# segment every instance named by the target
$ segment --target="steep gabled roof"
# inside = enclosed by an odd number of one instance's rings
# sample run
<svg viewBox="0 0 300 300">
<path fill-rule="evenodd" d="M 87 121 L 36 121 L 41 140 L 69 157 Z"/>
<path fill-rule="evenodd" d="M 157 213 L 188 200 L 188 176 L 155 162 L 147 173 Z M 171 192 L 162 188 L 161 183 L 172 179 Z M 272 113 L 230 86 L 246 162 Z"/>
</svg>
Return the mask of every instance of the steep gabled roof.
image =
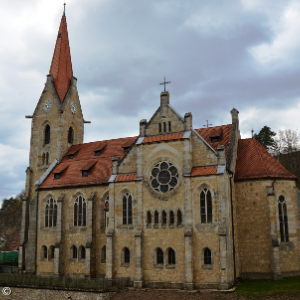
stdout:
<svg viewBox="0 0 300 300">
<path fill-rule="evenodd" d="M 121 159 L 125 154 L 122 146 L 127 142 L 132 143 L 136 140 L 136 137 L 129 137 L 127 138 L 123 138 L 104 141 L 107 144 L 103 151 L 99 156 L 95 156 L 95 150 L 99 144 L 99 142 L 95 142 L 77 145 L 72 146 L 61 162 L 49 175 L 39 187 L 40 188 L 51 188 L 56 187 L 99 184 L 107 183 L 112 173 L 112 158 L 118 155 Z M 62 175 L 60 179 L 54 179 L 54 173 L 56 173 L 56 169 L 60 170 L 69 165 L 66 171 Z M 94 166 L 87 177 L 82 177 L 82 170 L 88 166 Z M 69 153 L 73 153 L 79 148 L 81 149 L 73 159 L 68 159 Z"/>
<path fill-rule="evenodd" d="M 106 184 L 112 174 L 112 158 L 118 155 L 121 160 L 126 155 L 123 150 L 124 145 L 132 145 L 137 139 L 137 137 L 123 138 L 89 143 L 72 146 L 59 165 L 55 167 L 39 187 L 42 189 L 60 187 L 100 184 Z M 296 177 L 288 171 L 260 144 L 254 139 L 239 140 L 237 162 L 236 167 L 235 180 L 262 178 L 283 178 L 296 179 Z M 217 150 L 217 145 L 225 145 L 227 155 L 231 129 L 231 125 L 224 125 L 215 127 L 195 129 L 213 149 Z M 191 171 L 191 176 L 201 176 L 214 175 L 218 174 L 218 166 L 203 166 L 201 167 L 194 167 Z M 128 181 L 136 180 L 136 174 L 120 174 L 116 176 L 115 182 Z M 210 136 L 215 134 L 216 131 L 220 132 L 222 129 L 222 134 L 218 142 L 211 142 Z M 82 170 L 94 165 L 87 177 L 82 177 Z M 63 170 L 68 167 L 59 179 L 54 179 L 54 173 Z M 99 147 L 104 150 L 99 156 L 95 156 L 95 150 Z M 76 156 L 72 159 L 68 158 L 69 154 L 77 152 Z M 148 137 L 152 139 L 147 142 L 153 142 L 153 137 Z M 103 149 L 102 145 L 106 145 Z"/>
<path fill-rule="evenodd" d="M 235 180 L 249 179 L 262 178 L 283 178 L 296 179 L 296 176 L 295 176 L 284 168 L 256 139 L 243 139 L 239 140 L 238 146 L 237 161 L 235 175 Z"/>
<path fill-rule="evenodd" d="M 66 17 L 63 14 L 61 21 L 58 33 L 55 47 L 51 65 L 49 73 L 53 75 L 54 84 L 59 97 L 61 102 L 63 102 L 65 96 L 69 88 L 71 79 L 73 76 L 72 64 L 71 59 L 69 43 L 68 37 Z"/>
<path fill-rule="evenodd" d="M 224 125 L 212 127 L 196 129 L 194 130 L 199 133 L 214 150 L 217 151 L 218 144 L 219 145 L 224 145 L 225 147 L 225 153 L 227 158 L 227 156 L 229 143 L 230 139 L 231 129 L 231 124 L 228 125 Z M 217 134 L 221 134 L 218 142 L 211 142 L 210 136 L 211 138 Z"/>
</svg>

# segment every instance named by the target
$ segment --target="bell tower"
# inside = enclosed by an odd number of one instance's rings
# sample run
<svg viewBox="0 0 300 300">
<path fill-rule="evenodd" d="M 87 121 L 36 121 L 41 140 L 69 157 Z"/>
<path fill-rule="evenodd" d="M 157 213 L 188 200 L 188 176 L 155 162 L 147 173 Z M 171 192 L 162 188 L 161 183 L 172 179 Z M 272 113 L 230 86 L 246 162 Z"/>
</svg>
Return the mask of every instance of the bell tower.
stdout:
<svg viewBox="0 0 300 300">
<path fill-rule="evenodd" d="M 73 76 L 73 72 L 68 35 L 65 9 L 61 20 L 57 36 L 52 60 L 49 73 L 47 76 L 46 83 L 32 116 L 25 116 L 32 119 L 31 130 L 29 165 L 26 171 L 26 188 L 25 186 L 26 199 L 23 203 L 22 220 L 22 226 L 20 234 L 19 261 L 19 269 L 27 272 L 34 273 L 36 268 L 36 242 L 38 203 L 38 181 L 51 165 L 57 161 L 54 160 L 60 161 L 72 145 L 83 143 L 84 127 L 84 121 L 78 94 L 77 89 L 77 78 Z"/>
</svg>

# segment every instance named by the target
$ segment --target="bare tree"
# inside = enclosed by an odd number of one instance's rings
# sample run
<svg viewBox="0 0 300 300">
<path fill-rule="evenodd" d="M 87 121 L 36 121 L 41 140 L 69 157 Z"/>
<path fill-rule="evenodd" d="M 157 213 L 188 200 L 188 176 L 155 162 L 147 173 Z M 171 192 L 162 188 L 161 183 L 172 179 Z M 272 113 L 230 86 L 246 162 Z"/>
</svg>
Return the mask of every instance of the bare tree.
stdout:
<svg viewBox="0 0 300 300">
<path fill-rule="evenodd" d="M 283 130 L 279 130 L 278 139 L 279 139 L 278 143 L 277 141 L 278 151 L 279 149 L 281 154 L 282 153 L 286 154 L 287 153 L 291 153 L 300 149 L 299 140 L 300 142 L 300 137 L 299 133 L 297 129 L 294 130 L 290 129 L 287 129 Z"/>
</svg>

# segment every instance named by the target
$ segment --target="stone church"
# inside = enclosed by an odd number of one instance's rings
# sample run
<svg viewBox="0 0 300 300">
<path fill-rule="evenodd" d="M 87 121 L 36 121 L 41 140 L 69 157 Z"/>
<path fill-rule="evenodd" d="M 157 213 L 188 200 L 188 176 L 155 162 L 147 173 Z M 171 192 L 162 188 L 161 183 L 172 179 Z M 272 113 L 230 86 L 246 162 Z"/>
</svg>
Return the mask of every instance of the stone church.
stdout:
<svg viewBox="0 0 300 300">
<path fill-rule="evenodd" d="M 49 74 L 40 98 L 32 115 L 25 117 L 32 118 L 29 163 L 26 173 L 26 199 L 23 204 L 18 263 L 20 272 L 35 274 L 39 276 L 102 277 L 109 279 L 127 277 L 135 287 L 215 288 L 228 289 L 237 277 L 279 279 L 300 274 L 300 194 L 295 185 L 296 177 L 288 171 L 254 139 L 241 139 L 239 127 L 239 111 L 234 108 L 230 111 L 231 123 L 227 125 L 193 129 L 192 112 L 185 113 L 183 117 L 172 108 L 169 91 L 161 92 L 158 107 L 150 120 L 140 120 L 138 136 L 83 143 L 85 121 L 77 90 L 77 79 L 73 75 L 66 19 L 63 13 L 58 33 Z"/>
</svg>

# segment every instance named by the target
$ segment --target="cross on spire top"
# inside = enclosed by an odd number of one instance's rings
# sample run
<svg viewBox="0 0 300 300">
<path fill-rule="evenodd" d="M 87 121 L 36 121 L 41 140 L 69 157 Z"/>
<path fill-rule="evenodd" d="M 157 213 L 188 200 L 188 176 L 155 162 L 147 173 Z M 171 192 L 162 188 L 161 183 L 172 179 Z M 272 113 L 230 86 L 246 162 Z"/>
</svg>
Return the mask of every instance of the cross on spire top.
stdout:
<svg viewBox="0 0 300 300">
<path fill-rule="evenodd" d="M 63 16 L 65 16 L 65 9 L 66 3 L 62 4 L 64 5 L 64 9 Z"/>
<path fill-rule="evenodd" d="M 170 84 L 172 82 L 170 81 L 166 82 L 166 76 L 164 76 L 164 82 L 162 83 L 160 83 L 160 85 L 164 85 L 164 92 L 166 92 L 166 84 Z"/>
</svg>

